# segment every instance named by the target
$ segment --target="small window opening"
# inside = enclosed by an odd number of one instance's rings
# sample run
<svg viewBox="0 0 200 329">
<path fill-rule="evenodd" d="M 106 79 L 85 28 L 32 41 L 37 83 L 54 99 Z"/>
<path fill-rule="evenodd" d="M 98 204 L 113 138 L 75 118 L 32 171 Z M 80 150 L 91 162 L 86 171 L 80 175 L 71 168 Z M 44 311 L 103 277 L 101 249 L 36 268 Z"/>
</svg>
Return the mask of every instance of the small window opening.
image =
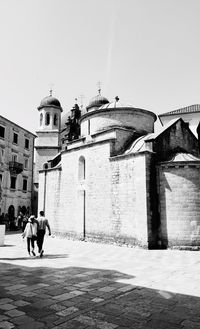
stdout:
<svg viewBox="0 0 200 329">
<path fill-rule="evenodd" d="M 79 159 L 79 172 L 78 174 L 79 180 L 84 180 L 85 178 L 85 159 L 82 155 Z"/>
<path fill-rule="evenodd" d="M 48 113 L 46 113 L 46 119 L 45 124 L 48 125 L 50 124 L 50 114 Z"/>
</svg>

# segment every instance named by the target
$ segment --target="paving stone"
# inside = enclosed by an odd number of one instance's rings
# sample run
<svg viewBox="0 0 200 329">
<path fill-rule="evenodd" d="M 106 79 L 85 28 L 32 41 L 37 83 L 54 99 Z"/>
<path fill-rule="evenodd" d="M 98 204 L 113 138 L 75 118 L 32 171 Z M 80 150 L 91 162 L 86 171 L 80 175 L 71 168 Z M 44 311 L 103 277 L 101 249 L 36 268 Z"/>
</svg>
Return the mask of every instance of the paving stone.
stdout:
<svg viewBox="0 0 200 329">
<path fill-rule="evenodd" d="M 28 324 L 28 329 L 34 329 L 45 328 L 45 324 L 41 322 L 35 321 L 31 322 Z M 20 325 L 20 329 L 27 329 L 27 324 L 22 324 L 24 325 Z"/>
<path fill-rule="evenodd" d="M 79 311 L 79 309 L 73 306 L 71 307 L 70 307 L 56 313 L 56 315 L 60 316 L 64 316 L 64 317 L 69 315 L 75 312 Z"/>
<path fill-rule="evenodd" d="M 54 322 L 58 320 L 59 318 L 56 314 L 52 314 L 44 317 L 41 317 L 40 320 L 42 323 L 45 323 L 45 328 L 48 327 L 52 327 L 54 326 Z"/>
<path fill-rule="evenodd" d="M 169 323 L 165 321 L 162 321 L 162 319 L 158 320 L 151 320 L 147 322 L 147 327 L 149 328 L 156 329 L 154 328 L 159 329 L 180 329 L 183 327 L 177 324 L 172 324 L 171 322 Z M 189 328 L 188 328 L 186 329 L 191 329 Z"/>
<path fill-rule="evenodd" d="M 58 304 L 64 305 L 63 306 L 66 308 L 67 308 L 71 306 L 74 306 L 75 304 L 75 302 L 74 302 L 70 299 L 62 301 Z"/>
<path fill-rule="evenodd" d="M 69 293 L 63 293 L 65 294 L 58 295 L 53 297 L 53 299 L 60 301 L 63 301 L 74 297 L 75 296 Z"/>
<path fill-rule="evenodd" d="M 74 290 L 69 293 L 75 296 L 77 296 L 85 294 L 85 292 L 84 291 Z"/>
<path fill-rule="evenodd" d="M 67 309 L 65 308 L 67 307 L 60 304 L 52 304 L 54 305 L 50 305 L 49 308 L 55 311 L 61 311 L 65 309 Z"/>
<path fill-rule="evenodd" d="M 5 288 L 5 289 L 10 290 L 17 290 L 28 286 L 24 285 L 26 284 L 14 284 L 16 285 L 11 285 Z"/>
<path fill-rule="evenodd" d="M 10 329 L 15 328 L 14 324 L 10 322 L 6 321 L 2 321 L 1 323 L 0 321 L 0 328 L 6 329 Z"/>
<path fill-rule="evenodd" d="M 27 328 L 30 322 L 34 322 L 35 321 L 34 318 L 31 317 L 26 315 L 21 315 L 23 316 L 19 316 L 15 318 L 12 318 L 12 322 L 17 325 L 24 325 L 26 324 L 27 326 Z"/>
<path fill-rule="evenodd" d="M 12 304 L 19 307 L 21 306 L 22 307 L 23 306 L 30 305 L 30 303 L 26 301 L 22 300 L 18 300 L 12 303 Z"/>
<path fill-rule="evenodd" d="M 40 309 L 46 307 L 50 305 L 55 304 L 55 301 L 51 299 L 41 299 L 43 300 L 39 300 L 39 301 L 32 304 L 32 305 L 34 308 L 38 308 Z"/>
<path fill-rule="evenodd" d="M 15 317 L 23 315 L 25 315 L 25 313 L 21 311 L 19 311 L 16 309 L 12 309 L 12 310 L 5 312 L 5 314 L 11 317 Z"/>
<path fill-rule="evenodd" d="M 99 291 L 106 292 L 110 292 L 116 289 L 115 287 L 107 286 L 106 287 L 100 288 Z"/>
<path fill-rule="evenodd" d="M 96 326 L 97 328 L 104 329 L 113 329 L 118 327 L 118 325 L 110 323 L 103 321 L 97 320 L 87 316 L 83 315 L 80 316 L 76 318 L 77 319 L 75 320 L 87 325 Z"/>
<path fill-rule="evenodd" d="M 0 309 L 5 310 L 11 310 L 16 308 L 17 307 L 11 304 L 1 304 L 0 307 Z"/>
<path fill-rule="evenodd" d="M 200 329 L 200 323 L 198 322 L 194 322 L 189 320 L 185 320 L 180 324 L 182 324 L 182 328 L 185 329 L 189 329 L 187 328 L 192 329 Z"/>
<path fill-rule="evenodd" d="M 95 303 L 99 303 L 105 301 L 104 299 L 100 298 L 95 298 L 91 300 L 91 301 Z"/>
<path fill-rule="evenodd" d="M 0 298 L 0 306 L 1 304 L 5 304 L 8 303 L 6 304 L 13 302 L 13 299 L 7 298 Z"/>
</svg>

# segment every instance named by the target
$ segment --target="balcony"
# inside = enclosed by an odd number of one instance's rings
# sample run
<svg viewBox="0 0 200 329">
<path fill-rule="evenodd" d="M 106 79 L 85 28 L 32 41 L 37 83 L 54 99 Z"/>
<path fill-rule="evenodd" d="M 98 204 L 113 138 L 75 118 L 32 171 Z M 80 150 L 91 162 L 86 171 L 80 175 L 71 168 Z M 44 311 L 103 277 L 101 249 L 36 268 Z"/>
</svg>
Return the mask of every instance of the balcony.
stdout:
<svg viewBox="0 0 200 329">
<path fill-rule="evenodd" d="M 22 172 L 23 170 L 23 165 L 24 164 L 20 163 L 14 161 L 10 161 L 9 164 L 9 169 L 11 174 L 18 174 Z"/>
</svg>

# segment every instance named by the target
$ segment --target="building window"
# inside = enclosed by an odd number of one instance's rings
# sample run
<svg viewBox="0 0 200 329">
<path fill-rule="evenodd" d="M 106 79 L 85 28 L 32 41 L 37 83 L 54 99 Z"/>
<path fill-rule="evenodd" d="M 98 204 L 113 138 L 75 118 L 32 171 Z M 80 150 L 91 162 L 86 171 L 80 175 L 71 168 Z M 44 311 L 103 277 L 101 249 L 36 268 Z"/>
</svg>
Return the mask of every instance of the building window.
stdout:
<svg viewBox="0 0 200 329">
<path fill-rule="evenodd" d="M 88 120 L 88 135 L 90 135 L 90 120 Z"/>
<path fill-rule="evenodd" d="M 13 162 L 17 162 L 17 155 L 15 154 L 12 155 L 12 160 Z"/>
<path fill-rule="evenodd" d="M 41 112 L 40 117 L 40 127 L 42 125 L 43 119 L 43 114 Z"/>
<path fill-rule="evenodd" d="M 13 142 L 14 144 L 18 144 L 18 134 L 17 133 L 13 133 Z"/>
<path fill-rule="evenodd" d="M 27 191 L 27 179 L 23 179 L 23 191 Z"/>
<path fill-rule="evenodd" d="M 29 149 L 29 139 L 25 138 L 25 148 L 28 149 Z"/>
<path fill-rule="evenodd" d="M 79 159 L 79 167 L 78 176 L 79 180 L 84 180 L 85 178 L 85 159 L 82 155 Z"/>
<path fill-rule="evenodd" d="M 54 114 L 54 126 L 57 126 L 58 124 L 58 118 L 57 114 Z"/>
<path fill-rule="evenodd" d="M 16 189 L 16 177 L 15 176 L 11 176 L 11 181 L 10 188 L 12 189 Z"/>
<path fill-rule="evenodd" d="M 50 114 L 48 113 L 46 113 L 46 117 L 45 124 L 48 125 L 50 124 Z"/>
<path fill-rule="evenodd" d="M 2 189 L 2 174 L 0 174 L 0 192 Z"/>
<path fill-rule="evenodd" d="M 24 169 L 28 169 L 28 159 L 25 159 L 24 164 Z"/>
<path fill-rule="evenodd" d="M 3 138 L 5 137 L 5 127 L 1 126 L 0 127 L 0 137 Z"/>
</svg>

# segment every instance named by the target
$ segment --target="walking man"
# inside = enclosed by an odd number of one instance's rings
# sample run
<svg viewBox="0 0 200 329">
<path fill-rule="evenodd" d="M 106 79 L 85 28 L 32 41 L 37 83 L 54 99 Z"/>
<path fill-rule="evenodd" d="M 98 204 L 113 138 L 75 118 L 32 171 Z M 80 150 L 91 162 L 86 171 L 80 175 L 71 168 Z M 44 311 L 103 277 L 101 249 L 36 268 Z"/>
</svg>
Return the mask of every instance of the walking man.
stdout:
<svg viewBox="0 0 200 329">
<path fill-rule="evenodd" d="M 37 220 L 38 222 L 37 242 L 38 247 L 38 251 L 40 255 L 40 257 L 42 257 L 44 252 L 43 248 L 44 236 L 46 232 L 46 227 L 48 228 L 49 234 L 50 235 L 51 235 L 51 231 L 50 226 L 48 221 L 45 217 L 44 215 L 44 211 L 40 211 L 40 215 Z"/>
</svg>

